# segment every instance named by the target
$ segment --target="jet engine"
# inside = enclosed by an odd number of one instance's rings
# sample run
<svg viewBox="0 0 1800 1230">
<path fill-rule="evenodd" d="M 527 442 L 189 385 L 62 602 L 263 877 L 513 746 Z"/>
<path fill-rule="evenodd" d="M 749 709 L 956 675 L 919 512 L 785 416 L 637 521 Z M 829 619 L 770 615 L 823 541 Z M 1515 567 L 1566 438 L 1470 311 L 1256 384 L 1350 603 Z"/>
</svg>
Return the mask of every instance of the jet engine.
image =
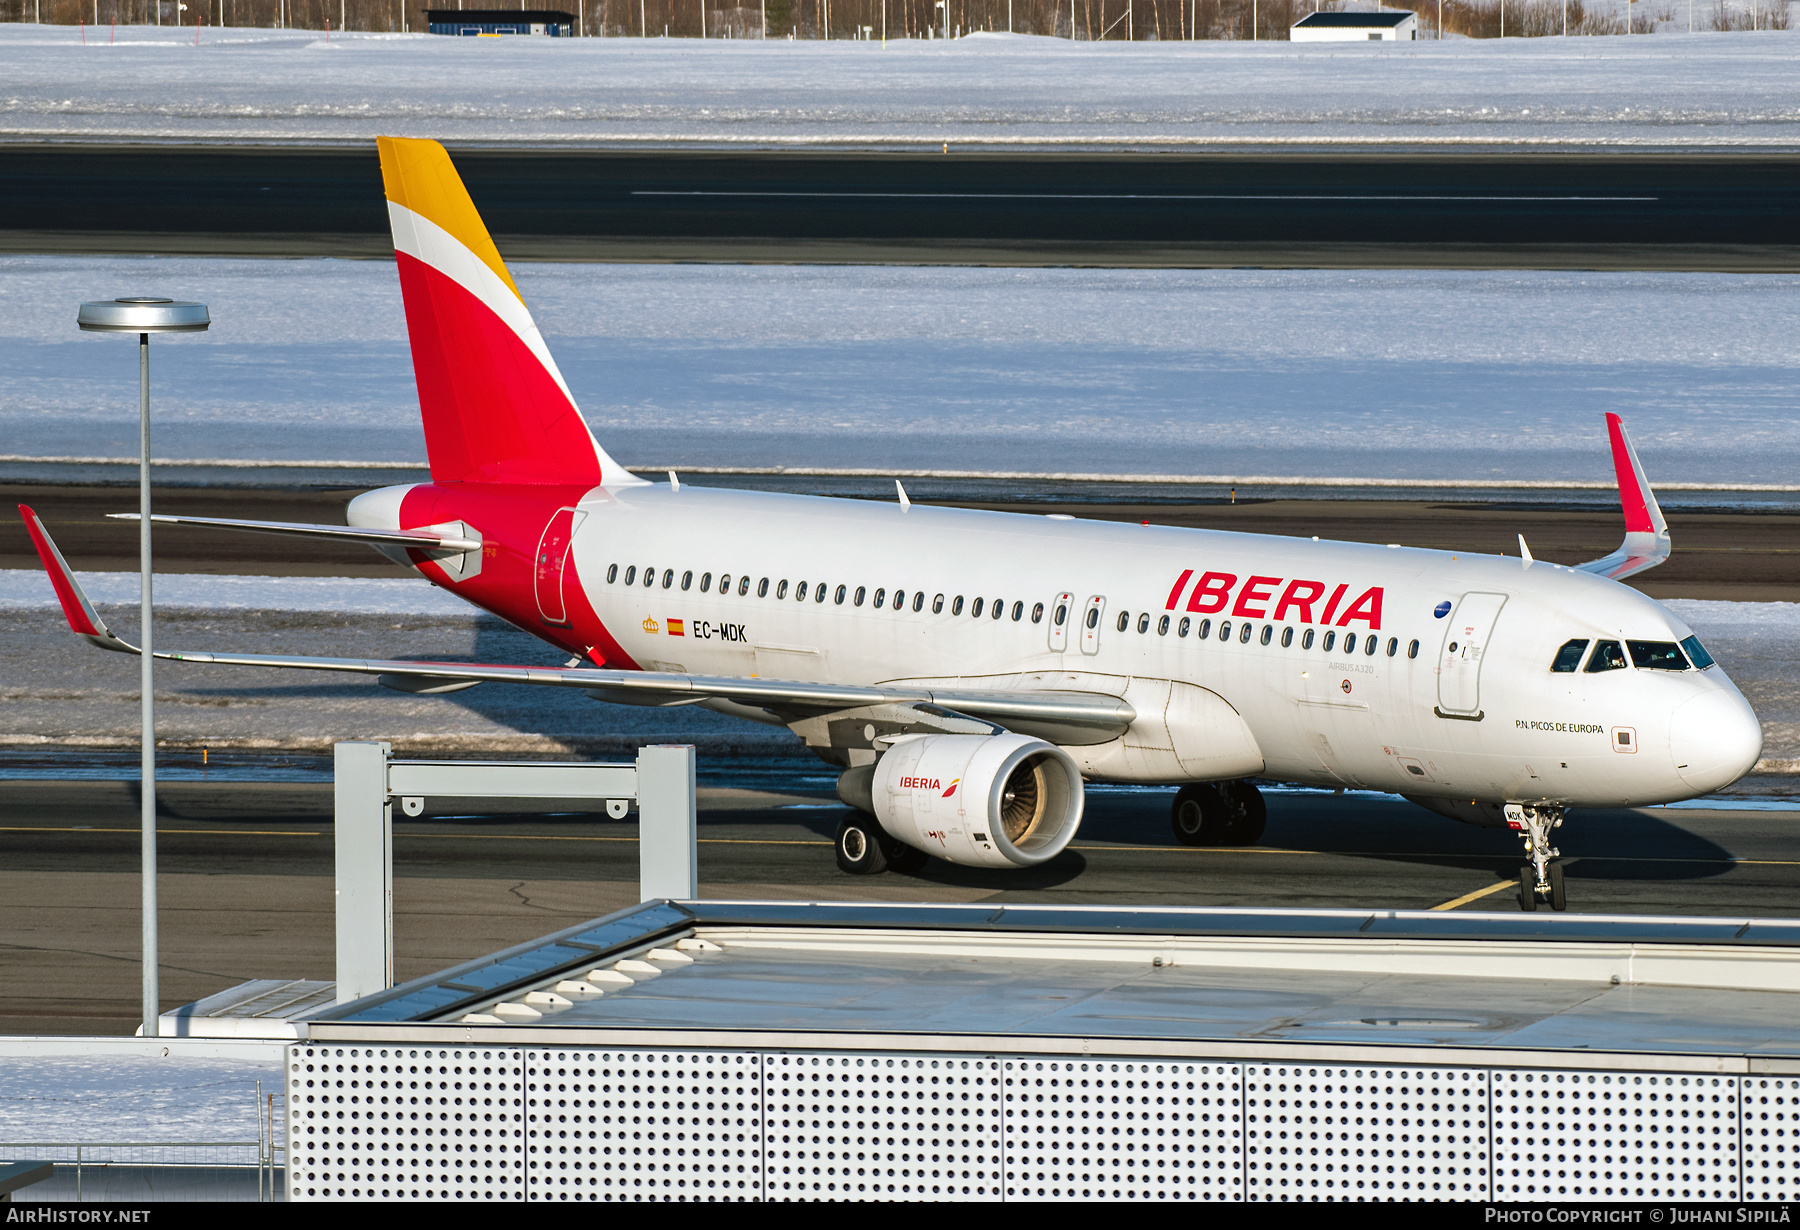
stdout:
<svg viewBox="0 0 1800 1230">
<path fill-rule="evenodd" d="M 909 846 L 959 865 L 1006 868 L 1039 865 L 1061 852 L 1075 836 L 1083 814 L 1084 794 L 1080 771 L 1071 756 L 1052 744 L 1016 733 L 991 735 L 920 735 L 897 740 L 875 765 L 870 787 L 871 809 L 888 835 Z"/>
</svg>

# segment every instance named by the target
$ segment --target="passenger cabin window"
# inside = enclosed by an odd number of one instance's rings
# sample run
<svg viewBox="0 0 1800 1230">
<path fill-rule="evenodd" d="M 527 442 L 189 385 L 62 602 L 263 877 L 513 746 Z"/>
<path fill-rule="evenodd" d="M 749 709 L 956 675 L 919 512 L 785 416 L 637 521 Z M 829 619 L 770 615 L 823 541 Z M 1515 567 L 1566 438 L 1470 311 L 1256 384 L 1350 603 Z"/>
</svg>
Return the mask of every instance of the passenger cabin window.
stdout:
<svg viewBox="0 0 1800 1230">
<path fill-rule="evenodd" d="M 1557 652 L 1551 668 L 1552 673 L 1572 673 L 1577 670 L 1589 644 L 1589 640 L 1585 638 L 1567 640 Z"/>
<path fill-rule="evenodd" d="M 1219 626 L 1218 639 L 1222 642 L 1229 642 L 1232 636 L 1233 626 L 1230 621 L 1221 621 Z"/>
<path fill-rule="evenodd" d="M 1129 628 L 1130 618 L 1128 611 L 1120 611 L 1115 621 L 1117 631 L 1124 632 Z"/>
<path fill-rule="evenodd" d="M 884 605 L 886 593 L 885 588 L 877 588 L 874 594 L 872 605 L 877 609 L 881 609 Z"/>
<path fill-rule="evenodd" d="M 1586 668 L 1586 673 L 1598 673 L 1625 668 L 1627 664 L 1624 652 L 1620 644 L 1616 641 L 1604 640 L 1598 642 Z"/>
<path fill-rule="evenodd" d="M 694 577 L 694 573 L 690 570 L 684 572 L 681 584 L 682 591 L 687 591 L 691 589 Z"/>
<path fill-rule="evenodd" d="M 1696 636 L 1690 636 L 1679 643 L 1696 669 L 1704 670 L 1714 665 L 1714 660 L 1701 645 Z"/>
<path fill-rule="evenodd" d="M 826 583 L 821 583 L 816 587 L 815 596 L 815 602 L 821 604 L 826 601 L 828 587 Z M 841 604 L 841 586 L 839 601 Z"/>
<path fill-rule="evenodd" d="M 979 618 L 982 614 L 984 607 L 985 599 L 978 597 L 971 603 L 970 612 L 972 618 Z"/>
<path fill-rule="evenodd" d="M 656 569 L 653 567 L 646 567 L 644 571 L 643 584 L 646 588 L 653 586 L 655 582 L 655 577 Z"/>
<path fill-rule="evenodd" d="M 615 582 L 617 578 L 619 570 L 619 566 L 615 563 L 609 566 L 606 577 L 607 583 L 611 584 Z"/>
<path fill-rule="evenodd" d="M 922 611 L 924 603 L 924 595 L 922 591 L 915 591 L 913 598 L 912 607 L 915 613 Z M 941 606 L 941 595 L 938 601 L 938 605 Z"/>
<path fill-rule="evenodd" d="M 1272 642 L 1273 632 L 1272 625 L 1264 625 L 1259 638 L 1260 644 L 1267 647 Z"/>
<path fill-rule="evenodd" d="M 1250 622 L 1246 621 L 1241 626 L 1238 639 L 1240 643 L 1247 643 L 1250 641 L 1254 631 L 1253 626 Z"/>
<path fill-rule="evenodd" d="M 1144 634 L 1148 632 L 1150 623 L 1150 616 L 1146 613 L 1140 615 L 1138 619 L 1137 630 L 1140 634 Z"/>
<path fill-rule="evenodd" d="M 1283 629 L 1280 643 L 1283 648 L 1291 647 L 1294 637 L 1294 630 L 1291 626 Z"/>
<path fill-rule="evenodd" d="M 1097 627 L 1099 616 L 1099 609 L 1096 607 L 1088 610 L 1085 621 L 1087 628 L 1092 629 Z"/>
<path fill-rule="evenodd" d="M 959 595 L 953 599 L 951 606 L 951 614 L 959 617 L 962 612 L 964 604 L 964 600 L 963 596 Z"/>
<path fill-rule="evenodd" d="M 805 581 L 801 581 L 796 585 L 795 595 L 796 601 L 803 602 L 807 599 L 809 588 L 809 583 Z"/>
<path fill-rule="evenodd" d="M 767 596 L 769 591 L 770 579 L 765 577 L 759 581 L 757 592 L 759 598 Z"/>
<path fill-rule="evenodd" d="M 855 591 L 853 598 L 853 605 L 859 607 L 863 604 L 866 594 L 866 587 L 859 587 Z"/>
<path fill-rule="evenodd" d="M 1022 619 L 1024 612 L 1024 602 L 1016 600 L 1013 605 L 1011 618 L 1014 622 L 1018 622 Z"/>
<path fill-rule="evenodd" d="M 1045 613 L 1045 606 L 1042 602 L 1034 605 L 1031 617 L 1031 621 L 1035 624 L 1041 623 Z"/>
<path fill-rule="evenodd" d="M 932 611 L 934 615 L 942 613 L 944 609 L 946 600 L 944 595 L 940 593 L 933 598 L 932 605 Z"/>
<path fill-rule="evenodd" d="M 1212 627 L 1210 619 L 1202 619 L 1195 633 L 1197 640 L 1205 640 L 1210 636 Z"/>
<path fill-rule="evenodd" d="M 1420 642 L 1416 639 L 1412 639 L 1409 644 L 1407 655 L 1408 659 L 1416 659 L 1418 655 L 1420 647 Z"/>
<path fill-rule="evenodd" d="M 746 575 L 739 578 L 737 592 L 739 596 L 747 596 L 750 584 L 750 578 Z"/>
<path fill-rule="evenodd" d="M 1166 636 L 1169 631 L 1171 623 L 1171 619 L 1169 615 L 1164 615 L 1158 620 L 1157 631 L 1159 636 Z"/>
<path fill-rule="evenodd" d="M 1178 624 L 1177 635 L 1182 638 L 1186 638 L 1189 634 L 1192 624 L 1191 618 L 1183 617 Z"/>
<path fill-rule="evenodd" d="M 629 586 L 635 583 L 637 572 L 637 566 L 629 566 L 626 571 L 624 583 Z"/>
<path fill-rule="evenodd" d="M 842 605 L 846 599 L 847 589 L 845 585 L 840 584 L 836 589 L 835 594 L 834 604 L 838 605 Z"/>
<path fill-rule="evenodd" d="M 1680 671 L 1688 669 L 1688 664 L 1678 645 L 1674 643 L 1631 640 L 1626 643 L 1633 665 L 1640 669 Z"/>
<path fill-rule="evenodd" d="M 1333 649 L 1337 633 L 1334 631 L 1327 631 L 1323 639 L 1322 646 L 1322 650 L 1329 654 Z"/>
<path fill-rule="evenodd" d="M 665 590 L 673 587 L 674 579 L 674 572 L 671 568 L 664 571 L 662 586 Z"/>
<path fill-rule="evenodd" d="M 1068 609 L 1067 604 L 1058 604 L 1053 615 L 1053 624 L 1057 627 L 1062 627 L 1066 620 Z"/>
<path fill-rule="evenodd" d="M 777 599 L 785 599 L 790 584 L 784 579 L 778 583 L 775 595 Z"/>
<path fill-rule="evenodd" d="M 1310 650 L 1314 642 L 1314 629 L 1308 629 L 1302 634 L 1301 643 L 1302 650 Z"/>
<path fill-rule="evenodd" d="M 1005 603 L 1004 599 L 995 599 L 991 609 L 991 618 L 995 620 L 1001 619 L 1004 613 Z"/>
</svg>

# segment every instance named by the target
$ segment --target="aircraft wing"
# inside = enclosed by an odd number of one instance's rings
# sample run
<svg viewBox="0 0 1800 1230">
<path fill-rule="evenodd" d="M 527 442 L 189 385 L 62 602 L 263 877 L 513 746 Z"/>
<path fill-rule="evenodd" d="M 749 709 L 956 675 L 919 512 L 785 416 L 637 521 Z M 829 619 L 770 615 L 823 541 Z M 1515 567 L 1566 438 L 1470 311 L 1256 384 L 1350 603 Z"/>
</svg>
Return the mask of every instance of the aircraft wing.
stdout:
<svg viewBox="0 0 1800 1230">
<path fill-rule="evenodd" d="M 591 668 L 363 659 L 158 650 L 153 657 L 169 661 L 309 670 L 377 676 L 382 683 L 397 690 L 418 693 L 453 692 L 485 682 L 580 688 L 632 704 L 677 705 L 716 700 L 798 717 L 882 706 L 902 706 L 939 719 L 974 718 L 1010 728 L 1013 724 L 1077 731 L 1076 742 L 1099 741 L 1120 735 L 1136 716 L 1134 708 L 1121 698 L 1105 694 L 1043 690 L 970 690 L 837 684 Z M 72 630 L 100 648 L 135 654 L 142 650 L 111 633 L 87 597 L 35 511 L 21 504 L 20 511 Z"/>
<path fill-rule="evenodd" d="M 1626 530 L 1621 546 L 1608 556 L 1576 566 L 1580 570 L 1618 580 L 1659 565 L 1671 555 L 1672 543 L 1668 528 L 1632 443 L 1618 414 L 1607 413 L 1606 418 Z"/>
</svg>

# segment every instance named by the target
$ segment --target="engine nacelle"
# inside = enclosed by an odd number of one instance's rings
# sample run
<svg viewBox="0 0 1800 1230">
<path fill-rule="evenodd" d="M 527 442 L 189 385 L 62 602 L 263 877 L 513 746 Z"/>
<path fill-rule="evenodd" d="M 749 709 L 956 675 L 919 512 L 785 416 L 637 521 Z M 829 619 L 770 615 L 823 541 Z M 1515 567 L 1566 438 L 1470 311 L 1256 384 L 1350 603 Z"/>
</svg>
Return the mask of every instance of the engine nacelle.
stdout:
<svg viewBox="0 0 1800 1230">
<path fill-rule="evenodd" d="M 1028 736 L 1009 733 L 994 735 L 925 735 L 899 740 L 876 763 L 870 790 L 874 813 L 886 832 L 905 844 L 957 864 L 1001 868 L 1034 866 L 1062 852 L 1076 834 L 1083 814 L 1084 792 L 1080 771 L 1072 758 L 1058 747 Z"/>
</svg>

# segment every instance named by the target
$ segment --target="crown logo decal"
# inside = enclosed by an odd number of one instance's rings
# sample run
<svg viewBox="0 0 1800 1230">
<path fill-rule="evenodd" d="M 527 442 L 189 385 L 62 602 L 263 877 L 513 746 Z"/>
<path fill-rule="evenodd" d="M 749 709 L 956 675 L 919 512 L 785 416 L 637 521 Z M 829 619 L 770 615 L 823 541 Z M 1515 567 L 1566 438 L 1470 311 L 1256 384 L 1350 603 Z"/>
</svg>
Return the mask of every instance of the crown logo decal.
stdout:
<svg viewBox="0 0 1800 1230">
<path fill-rule="evenodd" d="M 646 633 L 653 634 L 660 632 L 660 627 L 657 621 L 652 617 L 646 616 L 642 624 L 643 629 Z"/>
</svg>

